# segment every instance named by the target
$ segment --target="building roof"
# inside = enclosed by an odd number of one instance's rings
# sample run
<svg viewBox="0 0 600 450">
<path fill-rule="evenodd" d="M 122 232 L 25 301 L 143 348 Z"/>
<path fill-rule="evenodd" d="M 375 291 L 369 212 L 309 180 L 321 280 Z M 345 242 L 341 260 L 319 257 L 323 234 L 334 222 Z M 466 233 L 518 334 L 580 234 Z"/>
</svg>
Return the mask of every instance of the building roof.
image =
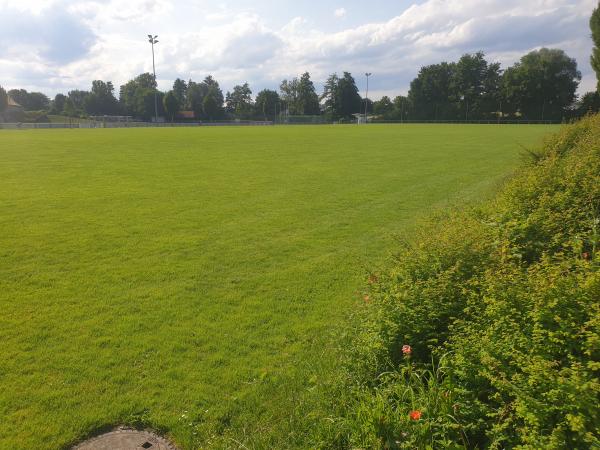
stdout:
<svg viewBox="0 0 600 450">
<path fill-rule="evenodd" d="M 8 96 L 8 100 L 7 105 L 9 106 L 18 107 L 22 107 L 22 105 L 21 105 L 14 100 L 9 94 Z"/>
<path fill-rule="evenodd" d="M 194 111 L 179 111 L 178 116 L 178 117 L 186 119 L 193 119 L 195 118 L 195 114 Z"/>
</svg>

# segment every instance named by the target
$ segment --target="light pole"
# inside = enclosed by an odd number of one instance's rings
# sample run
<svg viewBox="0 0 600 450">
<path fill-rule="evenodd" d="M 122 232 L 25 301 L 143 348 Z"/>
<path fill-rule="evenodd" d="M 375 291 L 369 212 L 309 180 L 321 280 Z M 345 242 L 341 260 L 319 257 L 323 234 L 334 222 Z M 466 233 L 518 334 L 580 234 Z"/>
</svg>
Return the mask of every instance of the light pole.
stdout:
<svg viewBox="0 0 600 450">
<path fill-rule="evenodd" d="M 373 74 L 371 73 L 365 73 L 365 74 L 367 81 L 366 91 L 365 110 L 365 124 L 369 123 L 368 122 L 368 104 L 369 98 L 368 100 L 369 86 L 369 77 Z"/>
<path fill-rule="evenodd" d="M 152 47 L 153 72 L 155 85 L 154 99 L 155 107 L 155 123 L 158 123 L 158 112 L 157 89 L 157 84 L 156 75 L 155 64 L 154 45 L 158 43 L 157 37 L 159 37 L 157 35 L 153 36 L 149 34 L 148 36 L 149 40 L 147 40 L 151 43 Z"/>
</svg>

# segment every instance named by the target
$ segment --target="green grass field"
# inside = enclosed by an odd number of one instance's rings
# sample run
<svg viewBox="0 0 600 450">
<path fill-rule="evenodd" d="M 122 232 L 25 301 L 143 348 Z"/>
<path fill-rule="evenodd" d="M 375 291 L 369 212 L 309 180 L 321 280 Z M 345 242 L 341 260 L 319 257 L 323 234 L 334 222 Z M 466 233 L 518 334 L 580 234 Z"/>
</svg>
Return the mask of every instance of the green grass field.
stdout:
<svg viewBox="0 0 600 450">
<path fill-rule="evenodd" d="M 0 449 L 48 449 L 65 448 L 94 432 L 121 423 L 149 425 L 166 433 L 185 450 L 196 446 L 258 448 L 302 441 L 299 418 L 308 414 L 321 371 L 335 356 L 327 338 L 357 301 L 366 272 L 382 263 L 393 248 L 393 234 L 409 233 L 417 217 L 436 209 L 482 199 L 519 162 L 520 145 L 531 146 L 556 128 L 545 126 L 384 125 L 363 127 L 358 126 L 0 131 Z"/>
</svg>

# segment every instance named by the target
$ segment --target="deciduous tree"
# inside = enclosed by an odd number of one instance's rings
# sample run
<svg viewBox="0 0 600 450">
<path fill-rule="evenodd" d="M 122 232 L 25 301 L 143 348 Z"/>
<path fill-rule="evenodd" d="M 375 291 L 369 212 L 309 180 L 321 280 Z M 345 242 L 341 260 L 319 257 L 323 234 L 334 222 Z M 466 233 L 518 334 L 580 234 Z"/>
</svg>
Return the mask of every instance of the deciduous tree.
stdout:
<svg viewBox="0 0 600 450">
<path fill-rule="evenodd" d="M 201 83 L 197 83 L 191 80 L 187 84 L 186 101 L 186 107 L 192 110 L 197 118 L 203 118 L 203 105 L 204 97 L 207 91 L 206 87 Z"/>
<path fill-rule="evenodd" d="M 417 77 L 411 82 L 408 97 L 413 107 L 413 112 L 416 119 L 433 120 L 453 119 L 457 117 L 453 93 L 453 88 L 452 84 L 455 67 L 455 63 L 442 62 L 442 63 L 426 66 L 420 69 Z"/>
<path fill-rule="evenodd" d="M 134 79 L 128 82 L 120 88 L 120 98 L 119 100 L 123 110 L 129 115 L 139 117 L 147 121 L 154 116 L 154 93 L 156 92 L 158 97 L 157 101 L 159 109 L 159 113 L 164 112 L 162 106 L 162 98 L 163 94 L 157 91 L 157 85 L 152 74 L 148 73 L 144 73 L 139 75 Z"/>
<path fill-rule="evenodd" d="M 491 117 L 498 109 L 501 76 L 499 63 L 488 63 L 483 52 L 472 54 L 464 54 L 453 67 L 450 94 L 456 104 L 456 110 L 460 115 L 460 119 L 482 119 Z"/>
<path fill-rule="evenodd" d="M 6 110 L 8 103 L 8 95 L 5 89 L 0 86 L 0 113 L 4 112 Z"/>
<path fill-rule="evenodd" d="M 227 93 L 226 100 L 227 108 L 228 112 L 238 119 L 247 119 L 251 117 L 253 108 L 252 92 L 247 82 L 242 85 L 238 85 L 234 86 L 233 91 Z"/>
<path fill-rule="evenodd" d="M 576 97 L 576 92 L 582 74 L 578 71 L 576 61 L 568 56 L 563 50 L 543 48 L 523 56 L 518 63 L 506 70 L 503 79 L 503 91 L 506 97 L 507 103 L 512 104 L 524 118 L 536 120 L 559 120 L 563 118 L 567 108 L 572 105 Z"/>
<path fill-rule="evenodd" d="M 174 90 L 170 90 L 163 98 L 163 106 L 166 114 L 169 119 L 173 122 L 175 117 L 178 112 L 180 108 L 180 104 L 177 95 Z"/>
<path fill-rule="evenodd" d="M 577 117 L 581 117 L 587 114 L 592 114 L 600 112 L 600 94 L 597 90 L 593 92 L 588 92 L 583 95 L 576 105 L 575 114 Z"/>
<path fill-rule="evenodd" d="M 256 115 L 262 119 L 267 120 L 271 119 L 271 120 L 275 119 L 280 99 L 279 95 L 276 91 L 265 89 L 258 93 L 255 103 L 255 107 Z"/>
<path fill-rule="evenodd" d="M 28 92 L 24 89 L 13 89 L 8 92 L 8 95 L 12 98 L 18 103 L 27 111 L 34 111 L 47 110 L 50 104 L 50 100 L 45 94 L 38 92 Z"/>
<path fill-rule="evenodd" d="M 114 87 L 111 81 L 106 82 L 99 80 L 93 80 L 92 87 L 90 94 L 85 97 L 84 106 L 86 112 L 91 115 L 114 115 L 118 113 L 119 109 L 119 105 L 117 100 L 114 95 Z"/>
<path fill-rule="evenodd" d="M 298 78 L 295 78 L 291 80 L 283 80 L 280 86 L 281 98 L 285 105 L 286 110 L 289 114 L 294 115 L 300 115 L 301 113 L 299 86 L 299 82 Z"/>
<path fill-rule="evenodd" d="M 177 78 L 174 83 L 172 90 L 180 106 L 182 107 L 185 105 L 186 99 L 187 88 L 187 84 L 183 79 Z"/>
<path fill-rule="evenodd" d="M 328 78 L 324 86 L 324 90 L 322 95 L 320 99 L 323 103 L 324 107 L 324 111 L 330 120 L 334 120 L 338 118 L 337 115 L 337 100 L 339 78 L 337 73 L 332 73 Z"/>
<path fill-rule="evenodd" d="M 391 100 L 388 96 L 384 96 L 379 100 L 374 102 L 373 108 L 374 114 L 382 116 L 387 117 L 394 112 L 394 105 Z"/>
<path fill-rule="evenodd" d="M 54 100 L 52 101 L 51 108 L 51 112 L 54 114 L 62 114 L 65 108 L 65 104 L 67 100 L 67 96 L 61 93 L 57 94 L 56 93 Z"/>
<path fill-rule="evenodd" d="M 190 80 L 188 83 L 186 96 L 187 98 L 186 107 L 194 111 L 196 117 L 203 119 L 208 118 L 211 120 L 217 119 L 222 117 L 224 112 L 223 110 L 224 98 L 223 93 L 217 81 L 209 74 L 201 83 L 197 83 Z M 206 113 L 204 105 L 205 98 L 209 93 L 213 98 L 207 102 L 211 113 L 210 119 Z M 216 108 L 211 108 L 214 102 Z"/>
<path fill-rule="evenodd" d="M 281 98 L 285 103 L 288 111 L 292 115 L 316 115 L 320 114 L 320 106 L 319 99 L 309 73 L 307 71 L 298 78 L 290 80 L 283 80 L 280 86 Z"/>
<path fill-rule="evenodd" d="M 305 115 L 320 115 L 320 108 L 319 99 L 309 73 L 305 72 L 300 78 L 298 84 L 298 97 L 300 114 Z"/>
<path fill-rule="evenodd" d="M 216 86 L 211 86 L 208 91 L 204 98 L 203 103 L 203 109 L 205 117 L 210 121 L 217 119 L 222 117 L 223 109 L 222 105 L 223 101 L 222 92 Z"/>
<path fill-rule="evenodd" d="M 85 99 L 91 94 L 87 91 L 79 90 L 73 90 L 68 92 L 67 97 L 63 111 L 66 115 L 71 116 L 78 116 L 84 114 L 85 108 Z"/>
<path fill-rule="evenodd" d="M 593 12 L 590 21 L 590 27 L 593 41 L 594 45 L 592 52 L 591 61 L 592 68 L 594 69 L 598 81 L 597 88 L 600 92 L 600 5 Z"/>
</svg>

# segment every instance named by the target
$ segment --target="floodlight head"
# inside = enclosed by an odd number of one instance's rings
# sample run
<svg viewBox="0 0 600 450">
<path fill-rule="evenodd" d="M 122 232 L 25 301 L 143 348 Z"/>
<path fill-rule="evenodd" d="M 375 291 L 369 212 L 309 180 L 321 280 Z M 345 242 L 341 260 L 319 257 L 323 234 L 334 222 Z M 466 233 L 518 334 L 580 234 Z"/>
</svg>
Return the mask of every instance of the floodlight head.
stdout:
<svg viewBox="0 0 600 450">
<path fill-rule="evenodd" d="M 151 39 L 152 39 L 152 35 L 150 34 L 148 34 L 148 38 Z"/>
<path fill-rule="evenodd" d="M 372 73 L 366 73 L 364 74 L 368 77 L 372 75 Z"/>
</svg>

